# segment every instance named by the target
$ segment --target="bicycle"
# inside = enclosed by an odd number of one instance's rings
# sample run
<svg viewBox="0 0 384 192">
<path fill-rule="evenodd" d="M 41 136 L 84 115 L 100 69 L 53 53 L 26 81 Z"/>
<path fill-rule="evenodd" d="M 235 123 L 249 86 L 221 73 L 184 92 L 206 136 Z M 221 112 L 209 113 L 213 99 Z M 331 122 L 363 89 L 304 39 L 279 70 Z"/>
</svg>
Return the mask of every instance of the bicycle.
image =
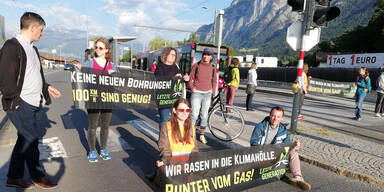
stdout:
<svg viewBox="0 0 384 192">
<path fill-rule="evenodd" d="M 211 105 L 209 109 L 208 118 L 208 126 L 211 132 L 214 136 L 220 140 L 225 141 L 230 141 L 235 139 L 241 135 L 244 129 L 244 118 L 241 112 L 232 105 L 227 105 L 225 101 L 225 96 L 222 95 L 226 93 L 223 92 L 223 87 L 218 89 L 218 94 L 214 97 L 212 99 Z M 199 117 L 196 124 L 200 124 L 200 117 Z"/>
</svg>

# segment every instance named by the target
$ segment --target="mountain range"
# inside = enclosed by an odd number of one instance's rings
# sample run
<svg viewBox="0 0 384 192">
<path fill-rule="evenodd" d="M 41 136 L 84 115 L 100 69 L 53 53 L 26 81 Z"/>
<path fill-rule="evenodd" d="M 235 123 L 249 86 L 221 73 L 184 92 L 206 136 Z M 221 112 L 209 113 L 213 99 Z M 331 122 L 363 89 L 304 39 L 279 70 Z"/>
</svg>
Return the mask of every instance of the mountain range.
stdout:
<svg viewBox="0 0 384 192">
<path fill-rule="evenodd" d="M 248 49 L 258 48 L 258 54 L 264 56 L 276 56 L 281 58 L 287 55 L 291 55 L 295 53 L 288 45 L 285 40 L 287 28 L 298 19 L 298 12 L 291 12 L 291 7 L 287 5 L 287 0 L 234 0 L 229 7 L 225 9 L 223 35 L 223 42 L 237 49 L 243 48 Z M 81 61 L 84 57 L 83 53 L 86 47 L 86 32 L 79 30 L 69 30 L 64 27 L 58 26 L 49 26 L 44 30 L 44 34 L 40 41 L 36 43 L 41 53 L 53 56 L 61 56 Z M 377 0 L 333 0 L 332 5 L 340 8 L 341 12 L 340 16 L 330 22 L 327 28 L 322 29 L 321 39 L 331 39 L 341 35 L 344 31 L 357 26 L 367 24 L 373 13 L 373 5 Z M 201 26 L 197 31 L 200 35 L 199 37 L 201 41 L 212 41 L 213 27 L 214 23 Z M 52 49 L 56 49 L 56 53 L 52 53 Z M 141 51 L 141 46 L 136 48 Z"/>
<path fill-rule="evenodd" d="M 223 42 L 237 49 L 243 48 L 248 49 L 259 48 L 258 54 L 266 56 L 275 56 L 282 57 L 285 55 L 292 54 L 293 50 L 288 45 L 285 40 L 287 28 L 300 17 L 297 12 L 292 12 L 291 7 L 287 5 L 287 0 L 234 0 L 230 6 L 224 10 Z M 321 39 L 331 39 L 340 35 L 348 29 L 361 25 L 367 24 L 373 13 L 373 5 L 377 0 L 333 0 L 330 5 L 339 7 L 341 11 L 340 16 L 329 22 L 328 27 L 323 29 L 321 35 Z M 201 27 L 196 31 L 200 33 L 200 41 L 212 41 L 214 35 L 212 35 L 214 24 L 209 24 Z"/>
</svg>

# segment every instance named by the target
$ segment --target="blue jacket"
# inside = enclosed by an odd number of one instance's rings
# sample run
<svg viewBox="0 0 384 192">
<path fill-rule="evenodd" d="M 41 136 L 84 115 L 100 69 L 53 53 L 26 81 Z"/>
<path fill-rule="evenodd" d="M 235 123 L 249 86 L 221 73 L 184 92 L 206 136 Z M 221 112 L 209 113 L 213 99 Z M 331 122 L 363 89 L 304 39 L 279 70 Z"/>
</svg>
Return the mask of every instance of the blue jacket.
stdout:
<svg viewBox="0 0 384 192">
<path fill-rule="evenodd" d="M 367 90 L 371 91 L 371 81 L 369 77 L 368 77 L 365 79 L 366 76 L 364 75 L 359 75 L 356 82 L 358 89 L 357 87 L 356 94 L 361 95 L 365 95 L 368 93 L 364 91 L 364 88 L 369 89 Z"/>
<path fill-rule="evenodd" d="M 270 143 L 266 143 L 266 142 L 268 135 L 268 130 L 267 128 L 269 124 L 270 117 L 268 115 L 263 121 L 256 125 L 253 131 L 250 141 L 251 146 L 254 146 L 268 144 Z M 275 137 L 270 144 L 287 143 L 290 142 L 290 136 L 288 131 L 284 125 L 280 123 L 278 129 L 278 131 Z"/>
</svg>

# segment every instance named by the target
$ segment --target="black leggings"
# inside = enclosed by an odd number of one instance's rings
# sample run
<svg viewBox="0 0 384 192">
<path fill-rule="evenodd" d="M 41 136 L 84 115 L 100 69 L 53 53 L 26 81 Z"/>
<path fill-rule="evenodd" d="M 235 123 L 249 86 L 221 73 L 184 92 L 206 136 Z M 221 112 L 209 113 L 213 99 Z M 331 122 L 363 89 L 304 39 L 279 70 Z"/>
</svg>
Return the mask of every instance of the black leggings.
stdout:
<svg viewBox="0 0 384 192">
<path fill-rule="evenodd" d="M 101 149 L 105 149 L 106 147 L 108 136 L 109 130 L 109 126 L 112 114 L 112 110 L 110 109 L 87 109 L 88 115 L 89 124 L 88 135 L 88 143 L 90 148 L 90 152 L 96 150 L 95 143 L 96 145 L 96 131 L 98 123 L 99 118 L 100 116 L 100 129 L 101 127 L 100 134 L 100 145 Z"/>
</svg>

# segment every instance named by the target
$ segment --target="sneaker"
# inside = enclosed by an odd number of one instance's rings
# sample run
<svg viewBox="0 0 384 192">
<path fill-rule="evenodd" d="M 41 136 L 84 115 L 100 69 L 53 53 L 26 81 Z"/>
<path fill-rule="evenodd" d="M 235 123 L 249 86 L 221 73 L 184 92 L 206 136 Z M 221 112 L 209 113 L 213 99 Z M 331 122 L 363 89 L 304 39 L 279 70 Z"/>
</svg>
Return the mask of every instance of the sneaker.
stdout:
<svg viewBox="0 0 384 192">
<path fill-rule="evenodd" d="M 305 119 L 303 115 L 298 115 L 298 119 L 303 120 Z"/>
<path fill-rule="evenodd" d="M 360 121 L 362 119 L 359 117 L 354 117 L 353 119 L 357 121 Z"/>
<path fill-rule="evenodd" d="M 376 113 L 375 116 L 381 118 L 382 117 L 380 113 Z"/>
<path fill-rule="evenodd" d="M 200 135 L 200 141 L 205 144 L 207 143 L 207 141 L 204 135 Z"/>
<path fill-rule="evenodd" d="M 101 150 L 100 157 L 102 157 L 103 160 L 107 160 L 111 159 L 111 157 L 108 153 L 106 149 L 102 149 L 104 150 Z"/>
<path fill-rule="evenodd" d="M 96 152 L 97 151 L 90 151 L 88 155 L 89 162 L 93 163 L 94 162 L 98 162 L 98 156 Z"/>
<path fill-rule="evenodd" d="M 309 190 L 311 189 L 311 185 L 309 183 L 305 182 L 302 176 L 295 176 L 292 178 L 290 178 L 290 183 L 295 186 L 297 186 L 304 190 Z"/>
</svg>

